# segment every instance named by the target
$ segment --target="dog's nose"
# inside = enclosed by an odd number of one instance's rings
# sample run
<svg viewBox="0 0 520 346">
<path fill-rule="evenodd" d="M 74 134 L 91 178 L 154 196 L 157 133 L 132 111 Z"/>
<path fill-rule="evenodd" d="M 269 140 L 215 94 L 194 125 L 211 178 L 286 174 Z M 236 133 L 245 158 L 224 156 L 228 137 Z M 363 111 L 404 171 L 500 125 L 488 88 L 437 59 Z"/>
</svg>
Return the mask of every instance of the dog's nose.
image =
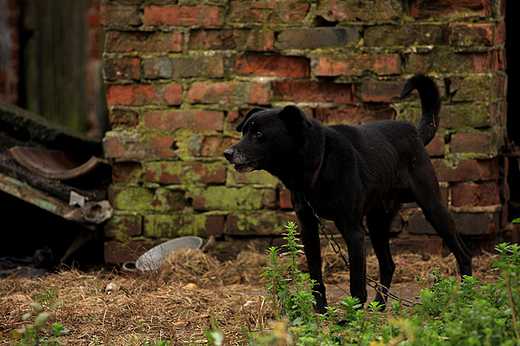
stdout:
<svg viewBox="0 0 520 346">
<path fill-rule="evenodd" d="M 224 157 L 228 160 L 230 160 L 233 156 L 234 151 L 230 148 L 226 150 L 223 153 Z"/>
</svg>

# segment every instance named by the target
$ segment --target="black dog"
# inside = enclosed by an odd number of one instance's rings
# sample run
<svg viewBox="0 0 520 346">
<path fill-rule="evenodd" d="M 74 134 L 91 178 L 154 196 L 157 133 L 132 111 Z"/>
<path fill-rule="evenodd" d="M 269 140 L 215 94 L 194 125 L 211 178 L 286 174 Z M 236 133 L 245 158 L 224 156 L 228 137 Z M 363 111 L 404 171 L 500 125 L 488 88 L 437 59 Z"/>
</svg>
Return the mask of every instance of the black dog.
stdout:
<svg viewBox="0 0 520 346">
<path fill-rule="evenodd" d="M 422 209 L 426 218 L 455 255 L 462 275 L 471 275 L 471 255 L 456 229 L 454 221 L 442 201 L 438 180 L 425 147 L 433 138 L 437 129 L 441 104 L 439 93 L 435 83 L 426 76 L 416 75 L 407 82 L 401 94 L 402 99 L 417 88 L 422 102 L 422 118 L 418 127 L 404 121 L 386 120 L 369 123 L 354 127 L 344 125 L 324 126 L 317 121 L 309 118 L 298 107 L 290 106 L 270 110 L 257 108 L 248 112 L 236 130 L 243 133 L 241 140 L 223 153 L 226 158 L 239 173 L 263 169 L 278 177 L 291 192 L 292 203 L 301 225 L 301 234 L 311 278 L 316 281 L 316 308 L 319 313 L 324 313 L 327 304 L 322 276 L 318 221 L 313 212 L 334 222 L 347 244 L 351 270 L 351 294 L 363 303 L 367 300 L 365 251 L 363 219 L 365 215 L 372 244 L 379 262 L 381 284 L 389 288 L 395 268 L 389 248 L 389 229 L 399 203 L 415 201 Z M 386 292 L 376 294 L 376 301 L 382 304 L 386 301 Z"/>
</svg>

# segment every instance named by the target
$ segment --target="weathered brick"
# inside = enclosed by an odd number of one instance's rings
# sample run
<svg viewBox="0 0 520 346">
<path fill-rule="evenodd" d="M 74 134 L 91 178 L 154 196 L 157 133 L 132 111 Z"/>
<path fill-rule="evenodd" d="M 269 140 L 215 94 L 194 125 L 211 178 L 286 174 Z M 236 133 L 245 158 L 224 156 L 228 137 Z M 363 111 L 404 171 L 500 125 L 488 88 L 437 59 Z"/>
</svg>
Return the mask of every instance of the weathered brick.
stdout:
<svg viewBox="0 0 520 346">
<path fill-rule="evenodd" d="M 240 75 L 244 75 L 267 76 L 285 78 L 308 78 L 310 75 L 310 60 L 305 57 L 290 56 L 270 55 L 263 55 L 258 54 L 254 55 L 247 55 L 238 57 L 236 63 L 235 72 Z"/>
<path fill-rule="evenodd" d="M 181 33 L 169 32 L 149 32 L 139 31 L 131 32 L 109 31 L 106 36 L 105 51 L 109 53 L 151 52 L 160 52 L 164 53 L 169 52 L 180 52 L 182 49 L 183 36 Z"/>
<path fill-rule="evenodd" d="M 199 162 L 194 162 L 188 163 L 177 161 L 160 161 L 158 162 L 149 162 L 144 165 L 145 178 L 148 181 L 164 184 L 222 184 L 226 182 L 226 175 L 227 169 L 226 165 L 220 162 L 209 163 Z"/>
<path fill-rule="evenodd" d="M 270 100 L 269 84 L 265 84 L 245 82 L 194 82 L 188 91 L 188 102 L 192 104 L 196 104 L 200 103 L 207 104 L 217 103 L 224 104 L 236 103 L 240 104 L 247 103 L 268 104 Z"/>
<path fill-rule="evenodd" d="M 224 76 L 224 65 L 221 57 L 213 56 L 184 56 L 180 57 L 164 57 L 144 58 L 143 61 L 144 77 L 149 79 L 170 78 L 180 78 L 201 77 L 216 78 Z"/>
<path fill-rule="evenodd" d="M 104 228 L 106 237 L 110 237 L 115 238 L 118 240 L 123 240 L 132 237 L 141 235 L 143 227 L 142 216 L 138 215 L 126 215 L 114 214 L 106 223 Z"/>
<path fill-rule="evenodd" d="M 141 70 L 140 67 L 140 60 L 137 58 L 132 58 L 124 57 L 122 58 L 110 58 L 104 59 L 104 71 L 105 79 L 110 81 L 134 79 L 139 79 Z"/>
<path fill-rule="evenodd" d="M 225 163 L 228 170 L 226 181 L 226 186 L 241 186 L 245 184 L 267 187 L 275 187 L 279 184 L 279 180 L 268 172 L 263 170 L 255 171 L 248 173 L 239 173 L 234 170 L 231 165 Z"/>
<path fill-rule="evenodd" d="M 228 215 L 225 230 L 225 234 L 231 236 L 265 236 L 280 235 L 286 232 L 285 225 L 290 221 L 296 221 L 296 216 L 291 214 L 278 213 L 274 212 L 268 212 L 266 213 L 244 214 L 232 214 Z"/>
<path fill-rule="evenodd" d="M 134 26 L 138 26 L 142 24 L 139 14 L 138 5 L 122 4 L 117 4 L 111 4 L 101 5 L 100 10 L 100 20 L 102 25 L 108 28 L 121 27 Z"/>
<path fill-rule="evenodd" d="M 495 133 L 485 132 L 478 132 L 474 133 L 456 133 L 451 136 L 451 153 L 471 153 L 484 154 L 489 156 L 496 155 L 498 152 L 496 137 Z"/>
<path fill-rule="evenodd" d="M 277 24 L 284 23 L 289 23 L 293 25 L 303 21 L 308 12 L 310 5 L 306 3 L 286 2 L 258 1 L 231 1 L 229 4 L 229 14 L 228 21 L 232 23 L 234 22 L 247 23 L 273 23 Z"/>
<path fill-rule="evenodd" d="M 246 46 L 246 50 L 250 51 L 259 52 L 269 52 L 274 50 L 275 35 L 272 30 L 264 29 L 252 29 L 247 39 Z"/>
<path fill-rule="evenodd" d="M 106 158 L 118 158 L 130 160 L 137 159 L 160 157 L 176 157 L 175 148 L 175 139 L 171 136 L 154 137 L 146 140 L 140 140 L 138 136 L 134 134 L 108 132 L 103 141 L 103 147 Z"/>
<path fill-rule="evenodd" d="M 440 127 L 451 129 L 464 128 L 483 128 L 493 126 L 494 120 L 498 118 L 498 115 L 496 114 L 497 108 L 493 105 L 481 102 L 474 102 L 470 103 L 463 103 L 452 105 L 444 105 L 441 109 L 441 114 Z"/>
<path fill-rule="evenodd" d="M 149 104 L 164 105 L 180 105 L 182 102 L 182 85 L 178 84 L 131 84 L 127 85 L 107 85 L 107 104 L 110 106 L 116 105 L 137 106 Z"/>
<path fill-rule="evenodd" d="M 228 137 L 214 136 L 204 136 L 202 143 L 201 153 L 200 154 L 204 157 L 220 157 L 224 151 L 232 145 L 237 142 L 237 139 Z"/>
<path fill-rule="evenodd" d="M 368 46 L 410 46 L 433 45 L 445 45 L 447 42 L 447 37 L 448 27 L 444 25 L 434 24 L 412 24 L 408 25 L 386 25 L 370 26 L 365 29 L 363 37 L 364 39 L 364 43 Z"/>
<path fill-rule="evenodd" d="M 173 131 L 177 129 L 186 128 L 195 131 L 221 131 L 223 128 L 223 121 L 224 117 L 223 112 L 206 110 L 167 110 L 165 111 L 153 111 L 149 112 L 144 115 L 144 125 L 146 129 L 162 131 Z"/>
<path fill-rule="evenodd" d="M 453 101 L 458 102 L 490 101 L 494 101 L 498 98 L 504 98 L 507 92 L 506 87 L 507 83 L 505 78 L 502 76 L 474 75 L 470 75 L 463 78 L 457 78 L 455 77 L 450 79 L 450 93 L 453 94 Z"/>
<path fill-rule="evenodd" d="M 201 5 L 191 6 L 176 5 L 162 6 L 152 6 L 144 7 L 144 25 L 163 26 L 161 25 L 182 26 L 206 26 L 210 25 L 215 26 L 221 26 L 222 22 L 220 18 L 220 12 L 218 7 L 214 6 Z"/>
<path fill-rule="evenodd" d="M 328 125 L 341 124 L 356 126 L 364 123 L 387 119 L 393 119 L 395 116 L 395 110 L 389 106 L 382 106 L 372 107 L 366 106 L 362 107 L 354 106 L 344 106 L 342 107 L 321 107 L 315 109 L 315 118 L 324 124 Z"/>
<path fill-rule="evenodd" d="M 490 16 L 492 12 L 491 7 L 491 2 L 488 0 L 469 0 L 465 1 L 447 0 L 434 1 L 434 2 L 427 0 L 420 0 L 412 3 L 409 9 L 409 15 L 414 18 L 443 17 L 449 16 L 450 17 L 465 18 L 473 16 L 482 18 Z"/>
<path fill-rule="evenodd" d="M 475 159 L 458 161 L 457 165 L 445 160 L 434 160 L 432 161 L 440 181 L 454 182 L 471 181 L 478 181 L 495 180 L 499 178 L 500 166 L 497 158 L 491 158 L 493 159 L 479 160 Z"/>
<path fill-rule="evenodd" d="M 440 157 L 444 156 L 444 150 L 445 142 L 444 135 L 442 134 L 437 133 L 430 143 L 426 146 L 426 149 L 430 157 Z"/>
<path fill-rule="evenodd" d="M 224 186 L 207 186 L 204 188 L 195 187 L 189 189 L 188 195 L 193 201 L 193 208 L 198 211 L 215 210 L 221 210 L 232 211 L 237 210 L 246 211 L 257 210 L 265 208 L 275 208 L 277 205 L 277 198 L 275 189 L 254 188 L 250 186 L 246 186 L 237 188 L 232 188 Z"/>
<path fill-rule="evenodd" d="M 501 37 L 495 38 L 496 24 L 494 23 L 473 23 L 469 24 L 450 24 L 450 43 L 455 46 L 462 46 L 466 47 L 475 46 L 492 46 L 496 44 L 497 38 L 500 42 Z"/>
<path fill-rule="evenodd" d="M 383 21 L 393 19 L 399 19 L 403 10 L 402 5 L 400 2 L 388 0 L 383 0 L 375 2 L 370 2 L 359 0 L 349 0 L 345 1 L 333 0 L 328 1 L 320 1 L 318 5 L 318 12 L 319 16 L 330 22 L 361 21 Z"/>
<path fill-rule="evenodd" d="M 352 46 L 358 43 L 360 36 L 358 30 L 354 28 L 299 28 L 297 29 L 291 29 L 283 30 L 277 37 L 276 48 L 281 50 L 288 49 L 313 49 L 335 47 L 339 47 Z"/>
<path fill-rule="evenodd" d="M 395 102 L 399 100 L 401 91 L 403 84 L 399 82 L 383 82 L 367 81 L 361 84 L 361 100 L 364 102 L 388 103 Z"/>
<path fill-rule="evenodd" d="M 497 72 L 501 67 L 499 52 L 495 51 L 473 52 L 465 52 L 455 53 L 451 50 L 443 49 L 441 47 L 425 54 L 409 54 L 405 56 L 406 60 L 405 65 L 405 73 L 412 74 L 418 71 L 429 71 L 440 73 L 451 73 L 455 74 L 466 73 L 482 73 Z"/>
<path fill-rule="evenodd" d="M 354 88 L 354 84 L 344 83 L 323 82 L 301 81 L 275 81 L 273 84 L 273 95 L 277 98 L 283 101 L 291 101 L 296 102 L 300 101 L 323 102 L 331 102 L 341 104 L 355 104 Z"/>
<path fill-rule="evenodd" d="M 117 128 L 133 128 L 137 127 L 139 114 L 134 110 L 115 108 L 111 108 L 109 111 L 109 123 L 112 129 Z"/>
<path fill-rule="evenodd" d="M 379 75 L 392 75 L 400 73 L 400 58 L 398 54 L 384 55 L 378 54 L 376 55 L 365 55 L 345 56 L 340 58 L 325 56 L 319 57 L 313 72 L 318 76 L 324 76 L 328 77 L 333 76 L 339 76 L 343 75 L 348 76 L 360 76 L 369 71 Z"/>
<path fill-rule="evenodd" d="M 244 50 L 251 30 L 245 29 L 196 29 L 190 31 L 188 47 L 189 50 Z"/>
<path fill-rule="evenodd" d="M 165 212 L 183 210 L 187 205 L 185 200 L 183 191 L 173 190 L 160 188 L 156 189 L 152 189 L 136 186 L 118 186 L 112 185 L 109 190 L 109 196 L 111 204 L 116 210 L 139 211 L 148 211 Z"/>
<path fill-rule="evenodd" d="M 500 193 L 500 188 L 495 180 L 491 182 L 475 183 L 461 183 L 451 186 L 452 204 L 455 206 L 462 206 L 466 207 L 483 206 L 496 205 L 501 204 Z"/>
<path fill-rule="evenodd" d="M 224 224 L 224 216 L 207 215 L 201 214 L 169 213 L 171 214 L 149 214 L 144 216 L 144 230 L 143 235 L 152 238 L 173 238 L 181 236 L 193 236 L 208 237 L 212 235 L 218 237 L 223 234 Z"/>
<path fill-rule="evenodd" d="M 140 162 L 113 162 L 112 165 L 112 182 L 115 184 L 119 184 L 123 183 L 128 184 L 136 184 L 142 182 L 142 176 L 143 170 L 142 166 Z"/>
<path fill-rule="evenodd" d="M 291 194 L 290 190 L 283 188 L 285 189 L 281 189 L 279 193 L 279 198 L 280 208 L 283 209 L 293 209 L 293 207 L 291 199 Z"/>
</svg>

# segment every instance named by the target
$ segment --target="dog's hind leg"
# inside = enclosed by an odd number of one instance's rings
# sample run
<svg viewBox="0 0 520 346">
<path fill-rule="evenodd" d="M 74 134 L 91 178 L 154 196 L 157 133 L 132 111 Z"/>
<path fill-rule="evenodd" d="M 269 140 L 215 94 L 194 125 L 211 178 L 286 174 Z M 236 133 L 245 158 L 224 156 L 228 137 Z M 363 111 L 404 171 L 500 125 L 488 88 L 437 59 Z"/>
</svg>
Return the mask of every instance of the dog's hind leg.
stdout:
<svg viewBox="0 0 520 346">
<path fill-rule="evenodd" d="M 395 264 L 392 258 L 389 243 L 389 235 L 391 224 L 395 214 L 395 212 L 387 212 L 383 205 L 378 205 L 367 214 L 366 219 L 372 246 L 379 262 L 380 274 L 380 282 L 384 287 L 379 289 L 375 298 L 375 301 L 382 305 L 386 305 L 388 289 L 390 287 L 395 268 Z"/>
<path fill-rule="evenodd" d="M 423 165 L 420 174 L 417 174 L 412 177 L 413 183 L 411 190 L 417 203 L 421 208 L 427 221 L 431 224 L 437 233 L 448 246 L 456 258 L 458 263 L 461 274 L 471 276 L 472 274 L 471 253 L 464 243 L 459 233 L 456 228 L 455 221 L 444 204 L 443 204 L 440 190 L 434 169 L 431 165 Z"/>
</svg>

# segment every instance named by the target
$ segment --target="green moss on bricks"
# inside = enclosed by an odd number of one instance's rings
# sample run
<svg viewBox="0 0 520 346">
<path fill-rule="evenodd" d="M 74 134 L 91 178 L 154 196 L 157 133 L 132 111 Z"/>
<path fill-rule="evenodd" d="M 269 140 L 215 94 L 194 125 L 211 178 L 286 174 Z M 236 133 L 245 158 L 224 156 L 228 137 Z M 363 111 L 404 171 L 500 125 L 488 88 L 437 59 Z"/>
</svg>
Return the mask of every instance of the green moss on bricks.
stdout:
<svg viewBox="0 0 520 346">
<path fill-rule="evenodd" d="M 145 216 L 145 222 L 143 235 L 146 237 L 157 238 L 173 238 L 183 236 L 207 236 L 206 225 L 207 216 L 202 214 L 185 214 L 173 213 L 171 214 L 153 214 Z"/>
<path fill-rule="evenodd" d="M 268 194 L 273 193 L 273 190 L 269 189 L 257 189 L 250 186 L 246 186 L 238 188 L 232 188 L 224 186 L 209 186 L 205 188 L 189 188 L 189 194 L 193 199 L 193 205 L 196 210 L 248 210 L 248 211 L 261 209 L 263 205 L 263 200 L 269 198 Z"/>
</svg>

